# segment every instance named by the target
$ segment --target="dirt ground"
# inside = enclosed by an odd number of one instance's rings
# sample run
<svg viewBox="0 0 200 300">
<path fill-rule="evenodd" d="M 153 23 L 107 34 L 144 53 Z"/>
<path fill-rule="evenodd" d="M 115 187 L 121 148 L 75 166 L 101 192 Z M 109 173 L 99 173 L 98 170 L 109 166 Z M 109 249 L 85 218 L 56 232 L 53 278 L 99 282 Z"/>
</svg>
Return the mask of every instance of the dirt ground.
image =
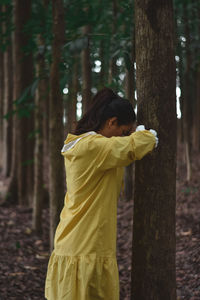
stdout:
<svg viewBox="0 0 200 300">
<path fill-rule="evenodd" d="M 37 236 L 31 229 L 31 216 L 32 210 L 29 208 L 24 208 L 17 206 L 4 206 L 0 207 L 0 300 L 17 299 L 23 300 L 44 299 L 44 284 L 49 254 L 48 231 L 48 209 L 43 210 L 43 232 L 42 236 Z M 200 159 L 199 155 L 193 154 L 193 170 L 191 182 L 186 183 L 186 170 L 180 154 L 178 161 L 177 168 L 177 228 L 176 232 L 177 240 L 177 257 L 176 261 L 177 283 L 177 295 L 179 300 L 196 300 L 200 299 Z M 126 203 L 120 199 L 118 210 L 118 258 L 120 281 L 120 300 L 130 300 L 130 276 L 131 270 L 132 218 L 133 202 Z M 2 195 L 4 184 L 4 180 L 0 177 L 0 191 Z"/>
</svg>

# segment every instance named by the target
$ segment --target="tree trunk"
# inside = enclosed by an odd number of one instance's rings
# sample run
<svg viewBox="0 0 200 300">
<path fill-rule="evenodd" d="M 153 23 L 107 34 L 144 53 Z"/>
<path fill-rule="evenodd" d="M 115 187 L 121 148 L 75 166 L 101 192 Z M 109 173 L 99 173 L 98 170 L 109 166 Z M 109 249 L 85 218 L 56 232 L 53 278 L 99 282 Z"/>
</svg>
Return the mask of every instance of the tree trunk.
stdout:
<svg viewBox="0 0 200 300">
<path fill-rule="evenodd" d="M 144 124 L 146 128 L 152 128 L 158 131 L 159 143 L 159 147 L 141 161 L 136 163 L 134 209 L 133 244 L 132 299 L 153 300 L 176 300 L 175 251 L 175 214 L 176 192 L 176 78 L 174 48 L 173 7 L 172 0 L 160 1 L 142 0 L 136 0 L 135 5 L 136 39 L 136 55 L 137 75 L 136 80 L 138 103 L 138 124 Z"/>
<path fill-rule="evenodd" d="M 17 175 L 18 165 L 18 158 L 17 154 L 18 146 L 17 129 L 18 123 L 17 116 L 16 112 L 13 116 L 12 121 L 12 148 L 11 167 L 10 178 L 7 190 L 7 200 L 11 203 L 15 203 L 19 202 L 18 195 Z M 16 100 L 18 96 L 18 72 L 16 68 L 17 64 L 16 61 L 18 58 L 17 46 L 15 44 L 15 39 L 14 32 L 11 37 L 12 43 L 12 57 L 11 59 L 13 63 L 13 99 L 11 100 Z M 12 103 L 12 110 L 16 110 L 16 108 Z M 14 16 L 15 14 L 15 9 L 14 11 Z"/>
<path fill-rule="evenodd" d="M 39 233 L 43 232 L 42 231 L 42 219 L 41 221 L 44 194 L 43 193 L 44 190 L 43 185 L 43 120 L 44 102 L 46 95 L 46 88 L 45 79 L 46 81 L 45 60 L 44 53 L 42 54 L 38 54 L 37 61 L 37 76 L 39 79 L 38 87 L 36 92 L 35 103 L 36 107 L 35 108 L 35 129 L 37 132 L 35 144 L 34 155 L 34 185 L 33 208 L 33 229 Z M 38 46 L 44 46 L 44 42 L 41 36 L 38 39 Z"/>
<path fill-rule="evenodd" d="M 24 31 L 24 27 L 30 19 L 31 9 L 31 1 L 19 0 L 14 0 L 14 7 L 15 11 L 14 16 L 15 20 L 14 45 L 14 56 L 15 78 L 15 99 L 19 98 L 27 87 L 32 83 L 33 77 L 33 70 L 32 53 L 24 53 L 24 49 L 27 45 L 30 38 L 29 34 Z M 22 117 L 18 117 L 17 122 L 17 151 L 18 169 L 17 167 L 18 194 L 19 204 L 24 205 L 28 205 L 28 195 L 29 179 L 33 177 L 32 168 L 33 170 L 33 163 L 31 166 L 27 166 L 33 158 L 32 153 L 30 154 L 28 143 L 33 145 L 28 136 L 30 132 L 32 114 L 30 118 Z M 27 107 L 22 104 L 18 104 L 18 108 L 19 112 Z"/>
<path fill-rule="evenodd" d="M 196 87 L 196 102 L 195 100 L 196 105 L 194 111 L 193 133 L 193 148 L 195 151 L 199 151 L 200 149 L 200 108 L 200 64 L 199 60 L 198 60 L 196 68 L 196 75 L 194 79 L 196 82 L 195 89 Z M 196 19 L 199 19 L 200 17 L 200 4 L 196 2 L 197 6 L 196 13 L 197 11 Z M 200 24 L 198 24 L 197 32 L 200 34 Z M 199 50 L 197 47 L 197 50 L 195 54 L 196 58 L 198 55 Z"/>
<path fill-rule="evenodd" d="M 33 136 L 27 140 L 27 160 L 28 164 L 26 173 L 27 178 L 27 182 L 26 199 L 24 203 L 25 205 L 29 205 L 31 208 L 33 203 L 33 199 L 34 175 L 34 156 L 35 140 L 34 133 Z M 28 134 L 27 136 L 32 133 L 33 133 L 34 129 L 34 113 L 32 112 L 28 119 Z"/>
<path fill-rule="evenodd" d="M 69 96 L 67 102 L 67 132 L 70 133 L 74 131 L 76 126 L 76 119 L 77 103 L 78 85 L 79 87 L 78 76 L 78 57 L 75 57 L 74 60 L 72 78 L 72 82 L 70 87 L 69 85 Z"/>
<path fill-rule="evenodd" d="M 4 54 L 2 45 L 1 44 L 0 53 L 0 145 L 2 150 L 3 144 L 3 116 L 4 98 Z M 0 35 L 3 36 L 3 25 L 1 22 L 0 27 Z M 0 6 L 0 13 L 4 12 L 3 11 L 3 6 Z M 1 167 L 2 162 L 0 159 L 0 169 Z"/>
<path fill-rule="evenodd" d="M 43 139 L 44 155 L 46 156 L 48 154 L 49 144 L 49 106 L 50 102 L 49 87 L 49 79 L 46 74 L 46 77 L 44 79 L 44 83 L 46 92 L 44 102 L 44 106 L 43 123 Z"/>
<path fill-rule="evenodd" d="M 194 113 L 193 131 L 194 136 L 193 139 L 193 147 L 195 151 L 199 151 L 200 149 L 200 114 L 200 65 L 199 65 L 197 70 L 197 74 L 196 81 L 197 82 L 196 87 L 197 91 L 196 96 L 196 107 Z"/>
<path fill-rule="evenodd" d="M 44 109 L 43 118 L 43 146 L 44 160 L 44 164 L 49 165 L 48 157 L 49 149 L 49 110 L 50 102 L 49 104 L 50 99 L 49 92 L 49 77 L 47 73 L 46 73 L 44 77 L 43 84 L 45 86 L 44 88 L 46 91 L 45 97 L 43 100 L 44 104 L 43 105 Z M 43 0 L 43 4 L 45 8 L 45 10 L 47 10 L 49 5 L 51 5 L 51 0 Z M 44 20 L 44 25 L 42 26 L 46 26 L 46 20 Z M 49 72 L 49 65 L 46 66 L 46 67 Z M 46 179 L 47 181 L 48 183 L 48 179 Z"/>
<path fill-rule="evenodd" d="M 103 39 L 100 43 L 100 50 L 99 54 L 101 63 L 101 67 L 99 79 L 99 89 L 101 89 L 105 86 L 106 80 L 106 73 L 105 69 L 106 71 L 105 56 L 105 42 Z"/>
<path fill-rule="evenodd" d="M 109 65 L 108 82 L 111 85 L 114 78 L 117 72 L 116 59 L 116 57 L 112 57 L 110 60 Z M 116 26 L 117 18 L 117 0 L 113 0 L 112 3 L 113 14 L 112 31 L 112 35 L 113 37 L 116 34 L 116 30 L 117 30 Z M 112 36 L 111 40 L 111 47 L 114 42 L 115 42 Z"/>
<path fill-rule="evenodd" d="M 90 53 L 90 40 L 89 36 L 90 32 L 90 27 L 89 25 L 85 25 L 83 29 L 83 33 L 87 39 L 88 40 L 88 44 L 86 48 L 82 50 L 82 58 L 81 56 L 82 62 L 82 114 L 84 114 L 90 105 L 92 95 L 91 92 L 91 84 L 92 86 L 91 77 L 91 72 Z"/>
<path fill-rule="evenodd" d="M 183 67 L 184 62 L 183 55 L 180 42 L 182 41 L 178 41 L 178 47 L 177 45 L 179 59 L 178 66 L 178 67 L 179 87 L 181 91 L 181 95 L 179 99 L 180 105 L 181 114 L 181 118 L 178 122 L 177 124 L 178 126 L 178 140 L 182 143 L 184 143 L 184 131 L 183 126 L 184 122 L 183 118 L 184 104 L 184 65 Z"/>
<path fill-rule="evenodd" d="M 135 33 L 133 33 L 132 49 L 130 64 L 126 70 L 125 85 L 126 97 L 132 104 L 134 108 L 135 106 L 135 96 L 134 98 L 135 92 L 135 71 L 134 67 L 135 59 L 135 39 L 134 37 Z M 133 197 L 133 186 L 134 176 L 133 172 L 134 168 L 133 164 L 131 164 L 125 168 L 124 183 L 124 195 L 126 200 L 130 201 Z"/>
<path fill-rule="evenodd" d="M 52 48 L 52 62 L 50 76 L 50 139 L 49 143 L 50 161 L 50 228 L 50 241 L 51 249 L 53 246 L 53 242 L 55 230 L 58 223 L 59 219 L 60 212 L 63 205 L 64 198 L 64 194 L 63 163 L 63 159 L 61 155 L 61 150 L 63 143 L 63 105 L 62 94 L 61 94 L 59 81 L 60 75 L 59 66 L 61 62 L 62 47 L 63 43 L 64 35 L 64 16 L 63 1 L 59 0 L 57 1 L 52 1 L 53 9 L 53 32 L 54 36 Z"/>
<path fill-rule="evenodd" d="M 9 118 L 3 120 L 3 137 L 4 135 L 3 144 L 3 175 L 7 178 L 10 174 L 11 168 L 12 146 L 12 117 L 11 113 L 12 109 L 13 91 L 13 73 L 12 52 L 12 46 L 11 33 L 8 33 L 9 35 L 7 39 L 8 44 L 6 50 L 4 54 L 4 115 L 8 115 L 9 113 Z M 5 24 L 5 29 L 7 32 L 8 27 L 10 27 L 11 23 L 11 15 L 8 16 L 7 24 Z M 11 9 L 8 6 L 7 9 Z M 7 10 L 7 14 L 9 13 Z"/>
<path fill-rule="evenodd" d="M 185 33 L 186 43 L 185 47 L 186 55 L 186 66 L 184 80 L 184 98 L 183 115 L 183 119 L 184 125 L 183 123 L 184 133 L 185 155 L 186 160 L 187 176 L 186 178 L 189 182 L 191 178 L 191 156 L 192 136 L 192 132 L 193 110 L 193 105 L 191 89 L 192 88 L 191 75 L 192 72 L 191 67 L 192 62 L 191 51 L 191 41 L 189 23 L 188 13 L 187 10 L 186 3 L 184 3 L 184 15 Z"/>
</svg>

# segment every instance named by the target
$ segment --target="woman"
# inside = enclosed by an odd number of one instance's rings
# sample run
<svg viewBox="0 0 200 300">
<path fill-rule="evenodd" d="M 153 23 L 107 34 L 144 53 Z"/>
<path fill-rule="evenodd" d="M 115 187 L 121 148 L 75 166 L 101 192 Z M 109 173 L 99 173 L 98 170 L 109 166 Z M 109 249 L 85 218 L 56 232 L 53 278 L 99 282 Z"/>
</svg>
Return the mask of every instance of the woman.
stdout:
<svg viewBox="0 0 200 300">
<path fill-rule="evenodd" d="M 61 153 L 64 157 L 67 177 L 67 191 L 64 206 L 60 216 L 60 222 L 57 228 L 55 236 L 54 250 L 49 261 L 45 291 L 45 295 L 48 300 L 115 300 L 119 299 L 119 292 L 118 271 L 116 259 L 116 242 L 117 200 L 120 190 L 123 174 L 123 168 L 135 160 L 140 159 L 155 148 L 156 140 L 153 131 L 143 130 L 132 133 L 135 122 L 135 113 L 129 101 L 118 96 L 112 90 L 105 88 L 94 97 L 92 106 L 78 123 L 74 135 L 68 135 Z"/>
</svg>

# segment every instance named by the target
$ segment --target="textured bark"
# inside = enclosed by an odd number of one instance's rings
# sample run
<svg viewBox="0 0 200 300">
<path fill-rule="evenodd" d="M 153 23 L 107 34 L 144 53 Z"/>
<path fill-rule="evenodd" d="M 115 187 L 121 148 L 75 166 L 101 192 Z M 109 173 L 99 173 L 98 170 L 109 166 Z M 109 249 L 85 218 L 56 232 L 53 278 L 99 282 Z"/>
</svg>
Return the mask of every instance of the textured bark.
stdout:
<svg viewBox="0 0 200 300">
<path fill-rule="evenodd" d="M 47 74 L 47 70 L 49 69 L 49 65 L 46 65 L 46 74 L 44 75 L 43 82 L 44 88 L 46 91 L 45 98 L 44 96 L 43 103 L 43 109 L 44 107 L 43 114 L 43 145 L 44 163 L 48 164 L 46 159 L 48 156 L 49 150 L 49 105 L 50 107 L 49 98 L 50 98 L 49 93 L 49 74 Z M 47 9 L 51 2 L 51 0 L 43 0 L 43 4 L 45 8 L 46 9 Z M 44 21 L 43 26 L 46 26 L 46 21 L 44 18 L 43 23 Z"/>
<path fill-rule="evenodd" d="M 49 145 L 49 104 L 50 100 L 49 89 L 49 79 L 46 77 L 44 80 L 44 84 L 46 87 L 46 95 L 44 101 L 44 107 L 43 124 L 43 134 L 44 132 L 43 140 L 44 154 L 46 155 L 48 153 Z"/>
<path fill-rule="evenodd" d="M 31 1 L 19 0 L 14 0 L 14 7 L 15 11 L 14 16 L 15 21 L 14 44 L 15 83 L 15 93 L 16 99 L 20 97 L 25 89 L 32 83 L 33 77 L 33 70 L 32 55 L 30 54 L 24 53 L 24 48 L 27 44 L 30 37 L 28 32 L 24 32 L 24 27 L 30 19 L 31 9 Z M 27 168 L 27 161 L 33 159 L 32 150 L 28 150 L 33 146 L 32 141 L 28 140 L 28 135 L 32 127 L 32 115 L 30 118 L 26 118 L 22 117 L 17 119 L 17 154 L 18 166 L 17 170 L 18 186 L 18 194 L 19 204 L 24 205 L 28 204 L 28 186 L 30 189 L 30 178 L 33 182 L 33 164 Z M 19 109 L 24 108 L 20 104 L 18 107 Z"/>
<path fill-rule="evenodd" d="M 134 173 L 133 175 L 134 168 L 133 164 L 131 164 L 125 168 L 124 177 L 124 197 L 126 201 L 131 201 L 129 200 L 133 199 L 133 195 L 134 189 L 133 191 L 134 185 L 133 186 L 134 177 Z"/>
<path fill-rule="evenodd" d="M 200 109 L 200 63 L 198 60 L 197 67 L 196 75 L 194 79 L 195 81 L 196 79 L 196 86 L 195 84 L 196 90 L 196 99 L 194 113 L 193 132 L 193 148 L 195 151 L 199 151 L 200 149 Z M 198 7 L 196 19 L 199 18 L 200 18 L 200 5 L 198 2 Z M 198 33 L 200 36 L 200 23 L 198 26 Z M 197 58 L 198 54 L 199 49 L 197 49 L 196 54 L 195 52 Z"/>
<path fill-rule="evenodd" d="M 63 106 L 62 95 L 60 90 L 59 79 L 60 76 L 59 67 L 61 60 L 62 48 L 64 36 L 64 16 L 63 1 L 59 0 L 57 1 L 52 1 L 53 9 L 53 32 L 54 36 L 52 48 L 52 62 L 50 76 L 50 139 L 49 143 L 50 161 L 50 241 L 51 249 L 53 246 L 53 242 L 55 230 L 58 223 L 59 219 L 60 212 L 63 205 L 64 197 L 64 181 L 63 176 L 64 172 L 63 169 L 64 165 L 63 163 L 63 159 L 60 152 L 63 144 Z"/>
<path fill-rule="evenodd" d="M 4 115 L 10 114 L 12 109 L 13 91 L 13 73 L 12 52 L 12 47 L 11 34 L 10 34 L 7 39 L 8 44 L 6 50 L 4 54 L 4 111 Z M 4 176 L 8 177 L 10 174 L 11 168 L 12 146 L 12 115 L 10 115 L 9 119 L 4 119 L 3 122 L 3 137 L 4 135 L 3 144 L 3 172 Z M 5 25 L 5 30 L 7 30 L 7 26 L 10 26 L 11 20 L 11 15 L 9 15 L 7 22 Z M 6 9 L 9 9 L 8 5 Z"/>
<path fill-rule="evenodd" d="M 38 54 L 37 61 L 37 76 L 39 80 L 38 86 L 35 99 L 35 106 L 36 104 L 35 113 L 35 129 L 37 132 L 34 151 L 34 185 L 33 208 L 33 229 L 39 233 L 42 232 L 42 222 L 41 218 L 42 216 L 43 200 L 44 196 L 43 179 L 43 121 L 44 101 L 46 97 L 46 88 L 45 79 L 46 81 L 45 60 L 44 53 L 42 54 Z M 44 46 L 44 42 L 41 36 L 38 39 L 38 46 Z"/>
<path fill-rule="evenodd" d="M 11 112 L 12 108 L 13 92 L 13 75 L 12 66 L 13 68 L 12 61 L 12 49 L 10 44 L 4 56 L 4 68 L 5 72 L 4 77 L 5 84 L 4 93 L 4 115 L 6 115 Z M 12 143 L 12 116 L 10 115 L 9 119 L 4 119 L 3 124 L 3 134 L 4 138 L 3 149 L 3 172 L 4 176 L 8 177 L 10 174 L 11 169 Z"/>
<path fill-rule="evenodd" d="M 18 127 L 17 120 L 17 116 L 15 113 L 12 120 L 12 148 L 11 167 L 10 178 L 7 190 L 7 201 L 17 203 L 18 201 L 18 195 L 17 176 L 18 161 L 17 152 L 18 147 L 17 130 L 17 125 Z M 12 35 L 12 47 L 13 51 L 12 55 L 13 67 L 13 99 L 17 99 L 17 71 L 15 67 L 16 54 L 15 56 L 14 54 L 15 50 L 15 46 L 14 35 Z M 11 109 L 15 109 L 14 105 Z"/>
<path fill-rule="evenodd" d="M 186 67 L 184 77 L 184 95 L 183 116 L 183 124 L 184 134 L 185 154 L 186 158 L 187 176 L 187 181 L 190 181 L 191 177 L 191 155 L 192 139 L 191 135 L 192 131 L 193 115 L 193 101 L 191 101 L 191 86 L 192 88 L 191 75 L 192 72 L 191 67 L 192 62 L 191 51 L 191 41 L 189 23 L 188 13 L 187 11 L 186 2 L 184 5 L 184 16 L 185 33 L 186 43 L 185 47 L 186 55 Z"/>
<path fill-rule="evenodd" d="M 133 33 L 133 38 L 131 56 L 130 54 L 131 60 L 131 64 L 127 70 L 126 69 L 125 85 L 126 97 L 132 104 L 135 108 L 135 96 L 134 98 L 135 92 L 135 71 L 134 67 L 135 59 L 135 33 Z M 124 183 L 124 193 L 125 199 L 129 201 L 129 200 L 133 199 L 133 186 L 134 176 L 133 171 L 134 171 L 133 167 L 133 163 L 125 168 Z"/>
<path fill-rule="evenodd" d="M 162 1 L 140 0 L 136 0 L 135 5 L 136 43 L 136 53 L 137 75 L 136 80 L 138 103 L 138 124 L 143 124 L 148 128 L 152 128 L 158 131 L 159 143 L 158 148 L 149 155 L 136 163 L 134 209 L 133 244 L 132 295 L 132 299 L 153 300 L 176 300 L 175 263 L 175 219 L 176 185 L 176 79 L 174 50 L 173 5 L 171 0 Z"/>
<path fill-rule="evenodd" d="M 112 84 L 112 81 L 114 77 L 115 77 L 117 72 L 116 57 L 112 57 L 110 60 L 109 65 L 108 82 L 110 84 Z M 113 17 L 112 28 L 112 32 L 113 36 L 116 34 L 117 26 L 116 27 L 117 17 L 117 8 L 118 10 L 117 4 L 117 0 L 112 0 Z M 113 42 L 113 38 L 111 40 L 111 46 Z"/>
<path fill-rule="evenodd" d="M 197 82 L 196 85 L 197 92 L 196 95 L 196 105 L 194 113 L 193 131 L 193 148 L 195 151 L 199 151 L 200 149 L 200 114 L 200 66 L 198 66 L 196 81 Z"/>
<path fill-rule="evenodd" d="M 73 71 L 72 76 L 73 76 L 71 84 L 71 86 L 69 86 L 69 96 L 67 102 L 67 132 L 72 132 L 75 130 L 76 124 L 76 120 L 77 102 L 77 97 L 79 84 L 78 77 L 78 57 L 75 57 L 73 67 Z"/>
<path fill-rule="evenodd" d="M 3 49 L 0 48 L 0 143 L 2 146 L 3 140 L 3 116 L 4 98 L 4 64 L 3 62 L 4 58 L 4 54 Z M 3 32 L 3 27 L 1 23 L 0 31 L 1 37 Z M 0 6 L 0 12 L 4 11 L 3 10 L 3 6 Z"/>
<path fill-rule="evenodd" d="M 91 87 L 92 83 L 91 72 L 90 53 L 90 40 L 89 36 L 90 32 L 90 27 L 89 25 L 85 25 L 83 29 L 83 34 L 87 37 L 88 41 L 88 44 L 86 48 L 82 50 L 81 56 L 82 62 L 82 82 L 83 80 L 82 87 L 82 113 L 84 114 L 90 105 L 92 95 L 91 92 Z"/>
<path fill-rule="evenodd" d="M 4 141 L 3 140 L 3 108 L 4 92 L 4 77 L 3 56 L 4 56 L 2 51 L 0 49 L 0 142 Z"/>
<path fill-rule="evenodd" d="M 113 77 L 114 79 L 117 73 L 117 71 L 116 58 L 114 57 L 113 59 L 112 57 L 109 63 L 109 69 L 108 80 L 108 84 L 110 84 L 111 86 L 113 79 Z"/>
<path fill-rule="evenodd" d="M 33 185 L 34 179 L 34 155 L 35 139 L 34 137 L 27 139 L 27 160 L 29 163 L 28 162 L 26 177 L 27 175 L 27 187 L 25 199 L 24 204 L 32 207 L 33 199 L 33 189 L 34 183 Z M 31 113 L 31 114 L 28 119 L 28 134 L 27 136 L 34 131 L 34 113 Z"/>
</svg>

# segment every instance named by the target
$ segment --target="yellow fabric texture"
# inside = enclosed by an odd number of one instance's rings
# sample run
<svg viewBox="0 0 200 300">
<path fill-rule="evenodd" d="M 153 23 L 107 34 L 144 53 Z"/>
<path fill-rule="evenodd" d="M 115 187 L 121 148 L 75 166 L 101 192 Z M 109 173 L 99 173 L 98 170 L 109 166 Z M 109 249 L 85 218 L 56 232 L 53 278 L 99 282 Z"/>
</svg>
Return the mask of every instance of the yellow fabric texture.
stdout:
<svg viewBox="0 0 200 300">
<path fill-rule="evenodd" d="M 107 138 L 99 134 L 83 136 L 68 135 L 65 144 L 67 144 L 81 137 L 81 139 L 70 149 L 63 153 L 66 171 L 67 192 L 65 196 L 64 206 L 60 216 L 60 220 L 55 235 L 54 248 L 49 261 L 45 289 L 45 297 L 49 300 L 119 300 L 119 290 L 118 269 L 116 259 L 116 244 L 117 200 L 120 190 L 123 174 L 123 168 L 135 160 L 141 159 L 148 153 L 152 151 L 155 145 L 155 138 L 153 134 L 146 130 L 136 132 L 126 137 L 115 137 Z"/>
</svg>

